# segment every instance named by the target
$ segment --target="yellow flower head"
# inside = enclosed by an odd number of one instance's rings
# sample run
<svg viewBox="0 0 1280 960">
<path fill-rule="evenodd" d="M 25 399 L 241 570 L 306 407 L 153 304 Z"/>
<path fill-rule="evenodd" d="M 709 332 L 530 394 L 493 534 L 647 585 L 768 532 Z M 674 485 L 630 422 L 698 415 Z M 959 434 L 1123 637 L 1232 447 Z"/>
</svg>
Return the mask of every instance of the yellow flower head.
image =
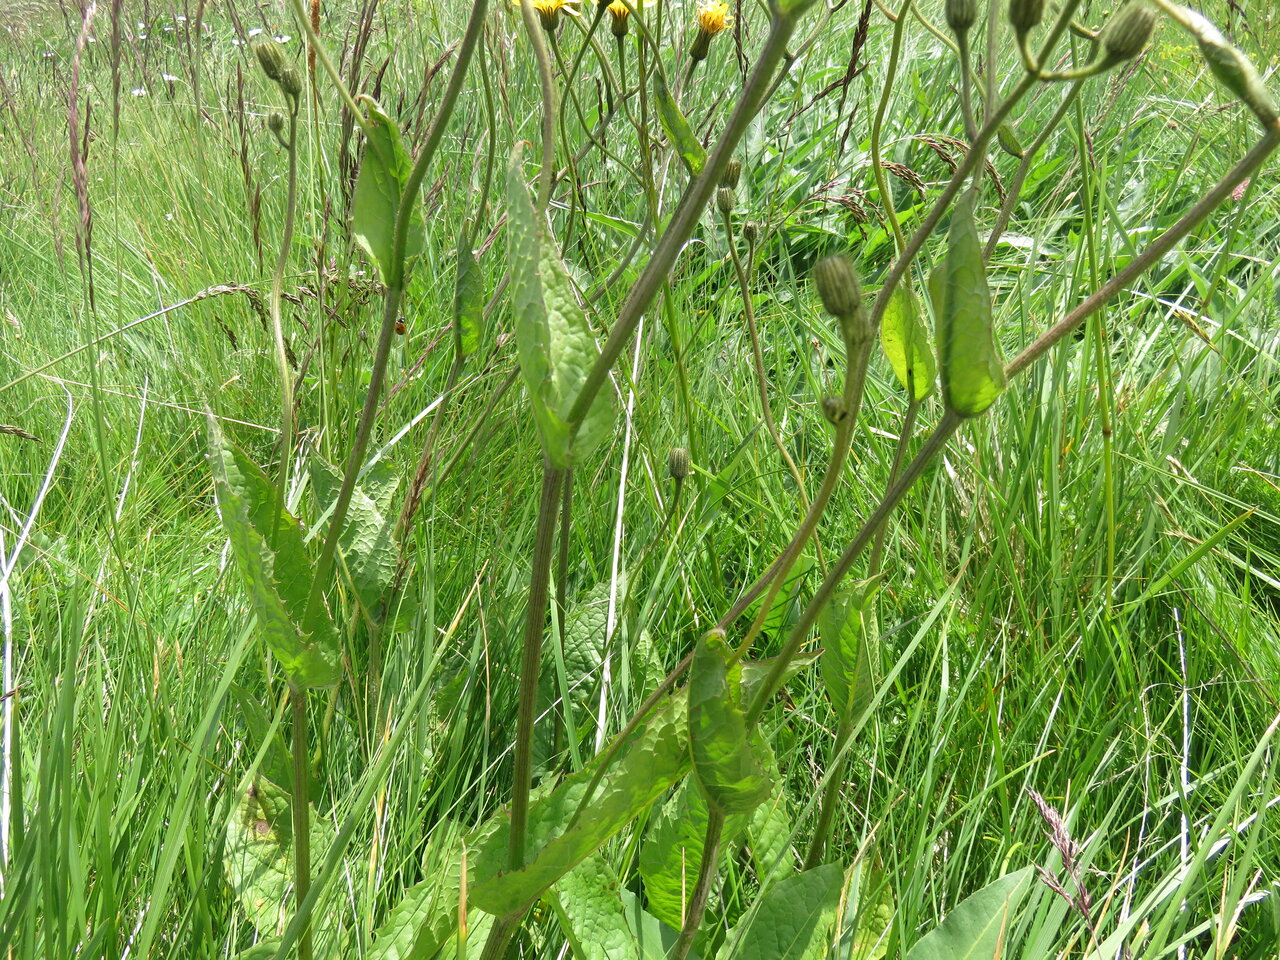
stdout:
<svg viewBox="0 0 1280 960">
<path fill-rule="evenodd" d="M 733 25 L 733 21 L 729 14 L 729 4 L 724 0 L 699 0 L 695 15 L 696 21 L 700 32 L 712 37 Z"/>
<path fill-rule="evenodd" d="M 628 31 L 628 19 L 631 9 L 621 0 L 611 0 L 606 8 L 611 16 L 611 31 L 614 36 L 620 37 L 625 36 Z M 632 5 L 638 10 L 640 6 L 640 0 L 632 0 Z"/>
<path fill-rule="evenodd" d="M 531 6 L 538 15 L 544 28 L 549 31 L 554 31 L 559 25 L 562 13 L 578 17 L 580 0 L 530 0 Z M 509 0 L 517 8 L 521 7 L 523 0 Z"/>
</svg>

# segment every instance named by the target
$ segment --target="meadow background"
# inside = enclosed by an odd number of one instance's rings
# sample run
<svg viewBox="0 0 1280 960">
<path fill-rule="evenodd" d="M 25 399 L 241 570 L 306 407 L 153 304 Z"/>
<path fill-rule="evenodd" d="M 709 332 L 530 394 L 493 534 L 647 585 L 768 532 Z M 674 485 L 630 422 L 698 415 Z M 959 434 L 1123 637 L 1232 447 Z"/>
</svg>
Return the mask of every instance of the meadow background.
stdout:
<svg viewBox="0 0 1280 960">
<path fill-rule="evenodd" d="M 282 232 L 285 157 L 265 125 L 278 100 L 246 42 L 273 36 L 300 67 L 306 56 L 286 6 L 134 3 L 99 7 L 74 81 L 77 7 L 6 4 L 0 15 L 0 422 L 20 431 L 0 433 L 0 543 L 5 562 L 41 493 L 37 520 L 5 586 L 5 809 L 0 949 L 6 957 L 235 957 L 261 936 L 227 878 L 227 830 L 254 772 L 287 783 L 285 688 L 260 644 L 213 505 L 205 411 L 262 466 L 279 463 L 280 382 L 261 306 Z M 832 857 L 887 877 L 885 956 L 899 957 L 967 894 L 1017 866 L 1062 864 L 1028 787 L 1056 809 L 1083 851 L 1089 920 L 1041 884 L 1015 921 L 1021 957 L 1084 956 L 1156 890 L 1182 884 L 1128 941 L 1135 956 L 1280 957 L 1280 790 L 1270 748 L 1252 777 L 1240 775 L 1280 708 L 1280 200 L 1274 165 L 950 444 L 890 523 L 880 610 L 879 706 L 852 751 Z M 480 823 L 509 799 L 519 645 L 541 459 L 511 340 L 502 177 L 514 143 L 538 140 L 539 90 L 517 11 L 495 2 L 483 53 L 423 187 L 428 244 L 410 282 L 373 446 L 398 511 L 450 370 L 454 243 L 470 216 L 489 307 L 480 349 L 463 368 L 435 440 L 445 474 L 420 507 L 406 549 L 405 591 L 376 645 L 348 591 L 336 598 L 349 659 L 343 684 L 312 696 L 312 795 L 320 821 L 355 830 L 329 908 L 353 935 L 348 956 L 364 956 L 402 892 L 431 873 L 442 831 Z M 563 643 L 549 643 L 539 771 L 577 769 L 784 545 L 800 516 L 796 489 L 762 422 L 752 348 L 723 234 L 709 211 L 618 371 L 619 427 L 576 473 Z M 839 335 L 807 281 L 817 258 L 847 250 L 873 289 L 892 249 L 866 144 L 892 31 L 879 6 L 850 0 L 794 66 L 744 141 L 736 221 L 761 225 L 753 292 L 772 412 L 790 455 L 807 477 L 827 461 L 830 433 L 818 407 L 839 372 Z M 1192 203 L 1255 138 L 1253 117 L 1212 82 L 1187 37 L 1166 22 L 1146 55 L 1089 85 L 1036 162 L 990 272 L 1005 349 L 1026 344 Z M 380 304 L 374 272 L 348 238 L 346 208 L 360 146 L 323 75 L 301 115 L 298 218 L 285 283 L 285 323 L 296 365 L 299 476 L 290 504 L 316 524 L 365 396 Z M 349 74 L 420 144 L 468 10 L 461 0 L 391 0 L 375 6 L 324 2 L 321 35 Z M 646 256 L 645 199 L 628 172 L 641 147 L 634 125 L 617 121 L 553 202 L 571 274 L 605 330 Z M 959 137 L 955 63 L 941 40 L 913 20 L 885 127 L 894 206 L 909 223 L 949 174 L 943 137 Z M 905 403 L 886 361 L 875 356 L 848 470 L 811 550 L 770 615 L 756 652 L 769 656 L 817 579 L 885 489 Z M 786 784 L 773 829 L 802 849 L 831 742 L 833 715 L 815 670 L 794 677 L 764 720 Z M 678 96 L 704 141 L 726 116 L 766 22 L 747 1 Z M 1280 63 L 1280 17 L 1273 3 L 1211 0 L 1203 8 L 1267 72 Z M 626 888 L 644 899 L 643 849 L 674 811 L 661 807 L 607 848 Z M 730 923 L 758 880 L 755 832 L 728 857 L 713 909 Z M 588 55 L 564 131 L 573 151 L 610 91 Z M 515 941 L 522 956 L 559 957 L 570 947 L 554 911 L 537 909 Z M 671 77 L 683 77 L 693 4 L 667 0 L 663 28 Z M 686 176 L 653 122 L 657 202 L 670 212 Z M 1013 128 L 1027 142 L 1057 105 L 1061 88 L 1044 86 L 1016 111 Z M 672 525 L 668 450 L 687 447 L 694 465 Z M 392 763 L 373 768 L 378 745 L 408 725 Z M 491 150 L 498 160 L 488 207 L 475 214 Z M 989 180 L 978 218 L 988 228 L 1000 200 Z M 1080 18 L 1099 26 L 1113 4 L 1092 2 Z M 995 149 L 990 159 L 1006 181 L 1018 161 Z M 582 41 L 571 24 L 559 41 L 569 57 Z"/>
</svg>

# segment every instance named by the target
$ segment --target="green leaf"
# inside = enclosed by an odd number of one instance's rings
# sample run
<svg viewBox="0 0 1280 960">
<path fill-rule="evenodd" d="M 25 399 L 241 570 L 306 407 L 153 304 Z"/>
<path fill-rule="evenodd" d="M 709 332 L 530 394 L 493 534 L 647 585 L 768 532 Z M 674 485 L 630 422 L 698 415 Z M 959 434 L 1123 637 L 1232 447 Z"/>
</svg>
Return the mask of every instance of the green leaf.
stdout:
<svg viewBox="0 0 1280 960">
<path fill-rule="evenodd" d="M 700 871 L 709 815 L 709 805 L 696 784 L 686 779 L 675 794 L 651 817 L 640 851 L 639 866 L 648 908 L 655 917 L 677 929 L 681 926 L 686 905 Z M 720 847 L 721 859 L 728 857 L 728 848 L 746 827 L 747 818 L 741 814 L 726 819 Z"/>
<path fill-rule="evenodd" d="M 883 317 L 880 334 L 882 347 L 898 380 L 917 403 L 932 394 L 936 373 L 935 361 L 927 331 L 921 317 L 920 306 L 913 289 L 900 283 L 892 293 Z"/>
<path fill-rule="evenodd" d="M 258 620 L 258 631 L 292 682 L 305 686 L 322 686 L 336 682 L 340 676 L 339 647 L 336 629 L 322 604 L 312 622 L 305 622 L 307 600 L 314 576 L 298 520 L 278 507 L 276 486 L 241 450 L 224 437 L 216 420 L 209 416 L 210 459 L 218 507 L 253 610 Z"/>
<path fill-rule="evenodd" d="M 568 871 L 594 852 L 651 804 L 688 771 L 687 698 L 682 690 L 656 709 L 646 724 L 636 731 L 600 781 L 581 816 L 573 820 L 600 760 L 594 761 L 530 804 L 525 866 L 515 871 L 508 870 L 509 811 L 501 812 L 469 837 L 469 902 L 499 917 L 526 907 Z"/>
<path fill-rule="evenodd" d="M 741 666 L 730 662 L 732 653 L 722 634 L 711 632 L 699 639 L 690 670 L 689 697 L 689 732 L 694 771 L 709 801 L 726 814 L 750 812 L 772 793 L 774 782 L 768 771 L 767 745 L 755 730 L 748 734 L 742 703 Z"/>
<path fill-rule="evenodd" d="M 868 706 L 874 691 L 871 649 L 878 639 L 875 602 L 880 580 L 880 576 L 839 589 L 820 613 L 819 623 L 823 646 L 820 667 L 832 705 L 843 723 L 857 723 Z"/>
<path fill-rule="evenodd" d="M 771 800 L 760 805 L 753 813 L 747 831 L 749 851 L 762 885 L 779 876 L 792 873 L 796 866 L 796 856 L 791 844 L 793 826 L 784 789 L 779 788 Z"/>
<path fill-rule="evenodd" d="M 509 255 L 515 309 L 517 352 L 545 454 L 553 465 L 563 468 L 573 466 L 612 429 L 613 411 L 608 389 L 598 392 L 572 444 L 567 419 L 599 351 L 553 239 L 547 234 L 545 225 L 535 214 L 524 182 L 521 178 L 518 147 L 508 175 Z"/>
<path fill-rule="evenodd" d="M 455 934 L 457 926 L 463 846 L 461 834 L 455 825 L 446 821 L 436 828 L 425 861 L 426 879 L 409 888 L 376 933 L 373 945 L 367 955 L 370 960 L 430 960 Z"/>
<path fill-rule="evenodd" d="M 667 960 L 679 936 L 679 932 L 676 928 L 664 923 L 642 908 L 639 897 L 624 888 L 620 893 L 626 912 L 626 919 L 638 946 L 642 960 Z M 700 960 L 699 954 L 691 950 L 688 955 L 688 960 Z"/>
<path fill-rule="evenodd" d="M 641 960 L 635 936 L 629 927 L 625 906 L 620 898 L 621 884 L 612 867 L 599 856 L 592 856 L 564 875 L 551 890 L 547 897 L 556 913 L 562 928 L 578 960 Z"/>
<path fill-rule="evenodd" d="M 767 888 L 760 897 L 756 908 L 739 927 L 731 931 L 717 956 L 720 960 L 815 960 L 826 955 L 837 906 L 843 886 L 843 870 L 836 864 L 827 864 L 783 879 Z"/>
<path fill-rule="evenodd" d="M 974 218 L 972 194 L 966 193 L 956 205 L 949 233 L 947 254 L 930 281 L 938 328 L 937 335 L 943 399 L 947 408 L 963 417 L 974 417 L 985 411 L 1004 389 L 1005 379 L 1002 360 L 994 340 L 991 296 Z"/>
<path fill-rule="evenodd" d="M 668 87 L 661 71 L 656 71 L 654 78 L 654 91 L 660 122 L 672 145 L 677 151 L 690 174 L 696 176 L 702 169 L 705 164 L 707 156 L 705 149 L 697 139 L 684 115 L 679 108 Z"/>
<path fill-rule="evenodd" d="M 971 895 L 954 908 L 937 928 L 919 940 L 906 955 L 905 960 L 993 960 L 1011 956 L 1007 935 L 1017 910 L 1029 887 L 1035 869 L 1029 866 L 1000 878 Z"/>
<path fill-rule="evenodd" d="M 457 348 L 461 356 L 470 356 L 478 349 L 482 338 L 484 298 L 484 287 L 482 270 L 468 242 L 468 233 L 464 228 L 459 236 L 457 248 L 454 308 L 454 326 Z"/>
<path fill-rule="evenodd" d="M 291 917 L 294 909 L 293 838 L 289 793 L 264 778 L 259 778 L 243 795 L 227 823 L 224 858 L 229 882 L 244 913 L 263 938 L 279 937 Z M 327 956 L 340 937 L 337 905 L 328 894 L 329 903 L 320 905 L 313 913 L 313 921 L 318 949 L 317 956 Z M 316 817 L 311 809 L 310 824 L 311 855 L 314 863 L 322 860 L 333 840 L 334 832 L 331 824 Z"/>
<path fill-rule="evenodd" d="M 388 282 L 392 272 L 395 220 L 412 165 L 403 145 L 397 125 L 371 97 L 361 97 L 367 107 L 366 146 L 352 201 L 352 234 L 377 268 L 384 283 Z M 421 207 L 414 198 L 404 249 L 404 277 L 408 274 L 414 261 L 425 245 L 425 228 Z"/>
<path fill-rule="evenodd" d="M 398 548 L 394 528 L 399 516 L 390 508 L 399 479 L 384 461 L 375 465 L 361 483 L 354 488 L 339 543 L 340 556 L 363 609 L 369 615 L 376 613 L 392 584 L 398 560 Z M 315 458 L 312 462 L 312 480 L 319 502 L 328 508 L 335 502 L 341 482 L 341 475 L 335 467 Z"/>
<path fill-rule="evenodd" d="M 846 960 L 883 960 L 888 954 L 889 941 L 895 910 L 895 902 L 893 890 L 884 871 L 877 866 L 872 866 L 868 858 L 860 858 L 850 872 L 850 879 L 846 896 L 846 911 L 838 955 Z"/>
<path fill-rule="evenodd" d="M 1012 128 L 1007 123 L 1001 123 L 997 129 L 997 137 L 1000 147 L 1014 157 L 1022 160 L 1025 156 L 1025 149 L 1020 142 Z"/>
</svg>

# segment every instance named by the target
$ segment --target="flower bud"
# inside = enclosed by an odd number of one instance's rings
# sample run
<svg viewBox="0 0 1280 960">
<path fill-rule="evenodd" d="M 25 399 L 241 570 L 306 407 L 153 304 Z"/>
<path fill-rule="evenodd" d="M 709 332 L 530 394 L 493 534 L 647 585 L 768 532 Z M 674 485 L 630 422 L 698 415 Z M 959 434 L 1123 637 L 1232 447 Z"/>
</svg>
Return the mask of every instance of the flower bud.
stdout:
<svg viewBox="0 0 1280 960">
<path fill-rule="evenodd" d="M 848 410 L 842 398 L 831 396 L 823 398 L 821 405 L 824 417 L 835 426 L 847 418 L 848 414 Z"/>
<path fill-rule="evenodd" d="M 618 0 L 609 1 L 607 8 L 611 18 L 611 32 L 614 37 L 620 38 L 628 34 L 629 26 L 628 19 L 630 12 L 629 8 Z M 602 0 L 601 5 L 602 7 L 607 0 Z"/>
<path fill-rule="evenodd" d="M 283 114 L 278 111 L 273 111 L 268 115 L 267 122 L 270 132 L 279 138 L 283 137 L 285 126 L 285 118 Z"/>
<path fill-rule="evenodd" d="M 1104 52 L 1104 62 L 1108 65 L 1114 65 L 1132 59 L 1142 52 L 1151 38 L 1156 22 L 1155 14 L 1139 0 L 1128 3 L 1113 16 L 1102 32 L 1101 39 Z"/>
<path fill-rule="evenodd" d="M 289 97 L 295 100 L 301 97 L 302 89 L 302 84 L 298 71 L 292 68 L 287 68 L 279 80 L 279 84 L 283 92 Z"/>
<path fill-rule="evenodd" d="M 955 34 L 967 33 L 976 21 L 977 13 L 977 0 L 946 0 L 945 9 L 945 14 L 948 25 Z"/>
<path fill-rule="evenodd" d="M 742 226 L 742 234 L 744 238 L 750 244 L 754 244 L 759 241 L 760 233 L 760 226 L 758 222 L 754 221 L 747 221 Z"/>
<path fill-rule="evenodd" d="M 718 210 L 723 214 L 727 214 L 731 213 L 736 203 L 736 197 L 735 192 L 731 187 L 721 186 L 716 190 L 716 205 Z"/>
<path fill-rule="evenodd" d="M 739 185 L 742 168 L 741 162 L 735 159 L 730 159 L 727 163 L 720 179 L 720 186 L 736 189 Z"/>
<path fill-rule="evenodd" d="M 679 482 L 690 474 L 690 456 L 687 449 L 680 447 L 674 447 L 669 450 L 668 461 L 668 475 Z"/>
<path fill-rule="evenodd" d="M 827 312 L 841 320 L 863 310 L 860 282 L 849 260 L 841 254 L 821 260 L 813 269 L 813 277 L 820 297 Z"/>
<path fill-rule="evenodd" d="M 288 66 L 282 50 L 274 41 L 264 40 L 254 45 L 254 53 L 265 75 L 271 80 L 279 83 Z"/>
<path fill-rule="evenodd" d="M 1044 0 L 1010 0 L 1008 10 L 1008 18 L 1016 33 L 1024 34 L 1033 29 L 1041 23 L 1044 11 Z"/>
</svg>

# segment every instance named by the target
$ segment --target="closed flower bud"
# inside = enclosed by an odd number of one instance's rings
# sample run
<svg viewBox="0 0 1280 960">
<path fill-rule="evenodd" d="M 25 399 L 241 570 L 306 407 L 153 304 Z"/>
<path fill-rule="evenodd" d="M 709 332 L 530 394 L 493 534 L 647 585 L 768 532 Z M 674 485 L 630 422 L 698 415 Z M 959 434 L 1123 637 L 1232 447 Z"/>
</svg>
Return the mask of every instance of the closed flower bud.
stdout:
<svg viewBox="0 0 1280 960">
<path fill-rule="evenodd" d="M 742 168 L 741 162 L 735 159 L 730 159 L 727 163 L 720 179 L 720 186 L 736 189 L 739 185 Z"/>
<path fill-rule="evenodd" d="M 1154 13 L 1139 0 L 1127 4 L 1114 15 L 1103 30 L 1101 37 L 1104 53 L 1104 62 L 1110 66 L 1135 58 L 1145 48 L 1153 33 L 1156 20 Z"/>
<path fill-rule="evenodd" d="M 946 0 L 945 9 L 945 15 L 949 27 L 957 34 L 967 33 L 976 21 L 977 13 L 977 0 Z"/>
<path fill-rule="evenodd" d="M 265 75 L 270 79 L 278 83 L 288 68 L 284 55 L 278 44 L 272 41 L 261 41 L 254 46 L 254 51 L 258 61 Z"/>
<path fill-rule="evenodd" d="M 848 410 L 844 402 L 841 398 L 833 396 L 829 396 L 824 398 L 821 405 L 824 417 L 835 426 L 847 418 L 848 414 Z"/>
<path fill-rule="evenodd" d="M 668 475 L 679 482 L 690 474 L 690 456 L 687 449 L 680 447 L 674 447 L 669 450 L 668 463 Z"/>
<path fill-rule="evenodd" d="M 279 84 L 283 92 L 292 99 L 296 100 L 301 96 L 302 88 L 301 80 L 298 71 L 292 68 L 287 68 L 282 75 L 279 81 Z"/>
<path fill-rule="evenodd" d="M 733 209 L 736 203 L 736 197 L 735 192 L 731 187 L 723 186 L 717 189 L 716 196 L 716 201 L 717 209 L 723 214 L 729 214 Z"/>
<path fill-rule="evenodd" d="M 278 137 L 282 137 L 285 127 L 285 118 L 283 114 L 278 111 L 272 111 L 268 116 L 267 120 L 269 130 Z"/>
<path fill-rule="evenodd" d="M 813 277 L 825 309 L 839 320 L 843 337 L 848 344 L 861 343 L 871 337 L 870 323 L 863 306 L 859 279 L 848 259 L 840 254 L 819 262 L 813 269 Z"/>
<path fill-rule="evenodd" d="M 749 244 L 754 244 L 759 240 L 760 232 L 760 225 L 755 221 L 748 221 L 742 225 L 742 234 Z"/>
<path fill-rule="evenodd" d="M 1010 0 L 1008 11 L 1009 20 L 1015 31 L 1019 34 L 1024 34 L 1033 29 L 1041 23 L 1044 11 L 1044 0 Z"/>
</svg>

